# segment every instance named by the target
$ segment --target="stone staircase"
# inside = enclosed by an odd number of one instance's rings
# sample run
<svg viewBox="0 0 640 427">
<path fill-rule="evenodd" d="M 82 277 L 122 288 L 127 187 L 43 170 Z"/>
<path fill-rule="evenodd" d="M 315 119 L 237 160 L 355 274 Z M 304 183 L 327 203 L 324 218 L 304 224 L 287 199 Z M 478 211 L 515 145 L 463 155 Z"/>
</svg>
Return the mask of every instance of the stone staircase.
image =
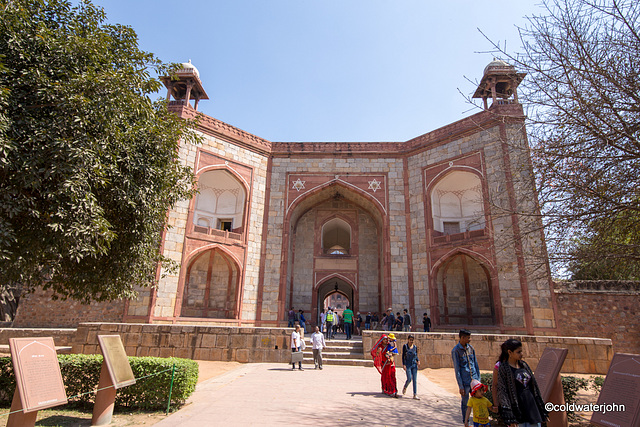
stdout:
<svg viewBox="0 0 640 427">
<path fill-rule="evenodd" d="M 323 365 L 339 365 L 362 366 L 373 367 L 373 361 L 369 358 L 365 357 L 361 336 L 352 336 L 352 340 L 346 340 L 344 335 L 338 335 L 335 339 L 325 340 L 326 348 L 322 350 Z M 303 364 L 314 366 L 313 355 L 309 334 L 305 338 L 306 347 L 303 353 Z"/>
</svg>

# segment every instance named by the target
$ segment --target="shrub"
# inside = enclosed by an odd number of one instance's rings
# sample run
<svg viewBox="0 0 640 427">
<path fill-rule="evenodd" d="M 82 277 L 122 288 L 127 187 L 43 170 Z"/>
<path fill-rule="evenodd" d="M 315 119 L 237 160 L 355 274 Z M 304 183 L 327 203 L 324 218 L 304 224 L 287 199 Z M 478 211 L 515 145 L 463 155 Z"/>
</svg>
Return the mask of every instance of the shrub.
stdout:
<svg viewBox="0 0 640 427">
<path fill-rule="evenodd" d="M 173 364 L 175 364 L 175 375 L 173 385 L 171 401 L 171 408 L 176 408 L 184 404 L 186 400 L 194 391 L 198 376 L 198 366 L 196 362 L 188 359 L 143 357 L 129 357 L 129 361 L 137 383 L 117 390 L 115 404 L 116 408 L 151 410 L 160 410 L 166 408 L 171 380 Z M 58 355 L 62 375 L 69 401 L 72 406 L 89 406 L 94 403 L 103 357 L 99 355 Z M 15 388 L 15 377 L 10 357 L 2 357 L 0 361 L 0 403 L 10 404 Z"/>
<path fill-rule="evenodd" d="M 595 391 L 598 395 L 601 391 L 604 381 L 605 378 L 601 376 L 590 377 L 591 385 L 591 389 Z"/>
</svg>

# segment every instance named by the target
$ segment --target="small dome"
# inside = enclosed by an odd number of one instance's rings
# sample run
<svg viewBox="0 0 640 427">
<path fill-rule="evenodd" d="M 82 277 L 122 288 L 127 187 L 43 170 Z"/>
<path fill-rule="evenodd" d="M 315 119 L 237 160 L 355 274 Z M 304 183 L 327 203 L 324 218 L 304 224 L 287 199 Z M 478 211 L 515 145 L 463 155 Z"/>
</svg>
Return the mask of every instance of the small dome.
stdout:
<svg viewBox="0 0 640 427">
<path fill-rule="evenodd" d="M 500 59 L 496 58 L 495 58 L 485 67 L 484 72 L 485 76 L 489 71 L 496 70 L 502 70 L 509 69 L 511 70 L 515 68 L 511 65 Z"/>
<path fill-rule="evenodd" d="M 192 64 L 190 58 L 188 62 L 189 63 L 182 63 L 181 65 L 183 70 L 187 71 L 191 71 L 194 74 L 199 78 L 199 72 L 196 67 Z"/>
</svg>

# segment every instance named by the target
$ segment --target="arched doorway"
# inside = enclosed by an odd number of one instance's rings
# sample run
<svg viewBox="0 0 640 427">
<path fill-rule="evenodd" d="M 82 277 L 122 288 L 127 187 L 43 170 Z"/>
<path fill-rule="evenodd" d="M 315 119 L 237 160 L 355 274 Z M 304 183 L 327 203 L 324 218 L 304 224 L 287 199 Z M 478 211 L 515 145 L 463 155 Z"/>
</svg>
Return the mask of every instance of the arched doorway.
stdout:
<svg viewBox="0 0 640 427">
<path fill-rule="evenodd" d="M 436 274 L 436 281 L 438 296 L 437 306 L 439 315 L 438 324 L 443 325 L 475 325 L 490 326 L 496 324 L 496 318 L 490 274 L 486 267 L 467 254 L 459 253 L 453 255 L 441 264 Z"/>
<path fill-rule="evenodd" d="M 385 304 L 384 282 L 387 271 L 385 260 L 383 224 L 384 220 L 379 210 L 368 200 L 354 191 L 335 184 L 304 198 L 291 212 L 291 230 L 287 244 L 285 294 L 286 307 L 294 307 L 310 313 L 315 322 L 325 307 L 324 299 L 335 291 L 336 281 L 340 294 L 345 296 L 352 310 L 377 311 Z M 282 313 L 283 319 L 287 313 Z"/>
<path fill-rule="evenodd" d="M 238 317 L 238 302 L 240 270 L 232 258 L 220 248 L 214 248 L 200 253 L 190 263 L 187 271 L 180 317 L 220 318 L 233 319 Z"/>
<path fill-rule="evenodd" d="M 340 314 L 348 306 L 355 312 L 354 302 L 356 297 L 354 287 L 344 279 L 337 277 L 327 280 L 319 286 L 316 291 L 317 299 L 317 313 L 320 313 L 324 309 L 326 311 L 329 306 Z"/>
</svg>

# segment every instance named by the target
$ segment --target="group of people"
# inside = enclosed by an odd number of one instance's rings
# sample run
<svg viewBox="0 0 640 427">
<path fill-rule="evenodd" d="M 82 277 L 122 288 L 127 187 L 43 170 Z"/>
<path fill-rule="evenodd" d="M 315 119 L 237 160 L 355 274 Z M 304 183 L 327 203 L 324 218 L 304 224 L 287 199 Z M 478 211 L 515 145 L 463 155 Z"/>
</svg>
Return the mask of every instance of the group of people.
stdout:
<svg viewBox="0 0 640 427">
<path fill-rule="evenodd" d="M 377 313 L 373 313 L 369 312 L 365 317 L 365 330 L 403 331 L 406 332 L 410 332 L 412 327 L 412 319 L 410 314 L 407 309 L 403 309 L 403 315 L 399 312 L 393 313 L 393 308 L 388 308 L 386 312 L 382 313 L 382 321 Z M 431 328 L 431 320 L 428 314 L 424 312 L 422 321 L 424 332 L 430 332 Z"/>
<path fill-rule="evenodd" d="M 384 333 L 371 350 L 371 354 L 376 368 L 381 375 L 382 390 L 385 395 L 398 398 L 398 393 L 396 380 L 395 355 L 399 353 L 395 336 L 392 332 L 387 335 Z M 417 347 L 414 342 L 416 337 L 409 335 L 406 344 L 403 345 L 402 352 L 402 362 L 406 375 L 406 381 L 403 387 L 402 393 L 405 394 L 409 385 L 413 382 L 413 399 L 420 400 L 417 394 L 417 369 L 420 364 Z"/>
<path fill-rule="evenodd" d="M 317 325 L 315 328 L 314 332 L 310 337 L 312 348 L 315 369 L 323 370 L 322 361 L 322 351 L 326 346 L 324 336 Z M 294 330 L 291 335 L 291 345 L 292 355 L 296 353 L 300 353 L 307 347 L 304 338 L 304 332 L 300 325 L 296 324 Z M 298 368 L 300 371 L 304 370 L 302 367 L 302 357 L 298 361 Z M 295 360 L 292 356 L 292 370 L 295 370 Z"/>
<path fill-rule="evenodd" d="M 403 314 L 397 311 L 394 315 L 392 308 L 387 309 L 382 315 L 381 321 L 378 313 L 368 312 L 364 319 L 358 311 L 355 315 L 348 305 L 347 308 L 341 314 L 336 310 L 329 306 L 326 312 L 323 308 L 319 316 L 320 331 L 325 333 L 325 338 L 328 340 L 335 337 L 336 333 L 344 333 L 347 339 L 351 339 L 352 335 L 361 335 L 364 322 L 364 330 L 372 330 L 399 331 L 410 332 L 412 327 L 412 319 L 407 309 L 403 309 Z M 304 315 L 304 310 L 297 310 L 297 313 L 293 307 L 288 311 L 288 327 L 294 327 L 298 323 L 304 332 L 307 333 L 307 321 Z M 427 313 L 424 312 L 422 321 L 424 332 L 430 332 L 431 328 L 431 320 Z"/>
<path fill-rule="evenodd" d="M 360 335 L 363 319 L 359 311 L 356 315 L 348 306 L 343 311 L 341 315 L 330 307 L 329 306 L 326 314 L 323 308 L 320 314 L 321 331 L 325 331 L 327 340 L 334 338 L 337 333 L 341 332 L 345 334 L 347 340 L 351 339 L 353 335 Z"/>
<path fill-rule="evenodd" d="M 293 307 L 292 306 L 288 313 L 288 323 L 287 327 L 293 327 L 298 324 L 306 334 L 307 330 L 306 323 L 307 323 L 306 319 L 304 315 L 304 310 L 299 310 L 297 313 Z"/>
<path fill-rule="evenodd" d="M 463 425 L 468 426 L 472 412 L 473 427 L 490 427 L 489 411 L 498 413 L 508 427 L 539 427 L 548 418 L 538 385 L 531 369 L 523 359 L 522 343 L 516 339 L 508 339 L 501 346 L 501 352 L 494 366 L 492 388 L 492 402 L 483 395 L 488 388 L 480 382 L 480 372 L 474 349 L 471 345 L 471 333 L 465 329 L 459 331 L 459 341 L 451 351 L 456 379 L 461 397 L 461 412 Z M 399 353 L 394 333 L 382 335 L 371 350 L 374 365 L 381 375 L 382 393 L 392 397 L 399 397 L 396 380 L 395 355 Z M 401 394 L 405 394 L 409 385 L 413 383 L 413 397 L 418 400 L 417 391 L 417 370 L 420 364 L 414 335 L 409 335 L 402 349 L 402 366 L 406 373 L 406 380 Z"/>
</svg>

